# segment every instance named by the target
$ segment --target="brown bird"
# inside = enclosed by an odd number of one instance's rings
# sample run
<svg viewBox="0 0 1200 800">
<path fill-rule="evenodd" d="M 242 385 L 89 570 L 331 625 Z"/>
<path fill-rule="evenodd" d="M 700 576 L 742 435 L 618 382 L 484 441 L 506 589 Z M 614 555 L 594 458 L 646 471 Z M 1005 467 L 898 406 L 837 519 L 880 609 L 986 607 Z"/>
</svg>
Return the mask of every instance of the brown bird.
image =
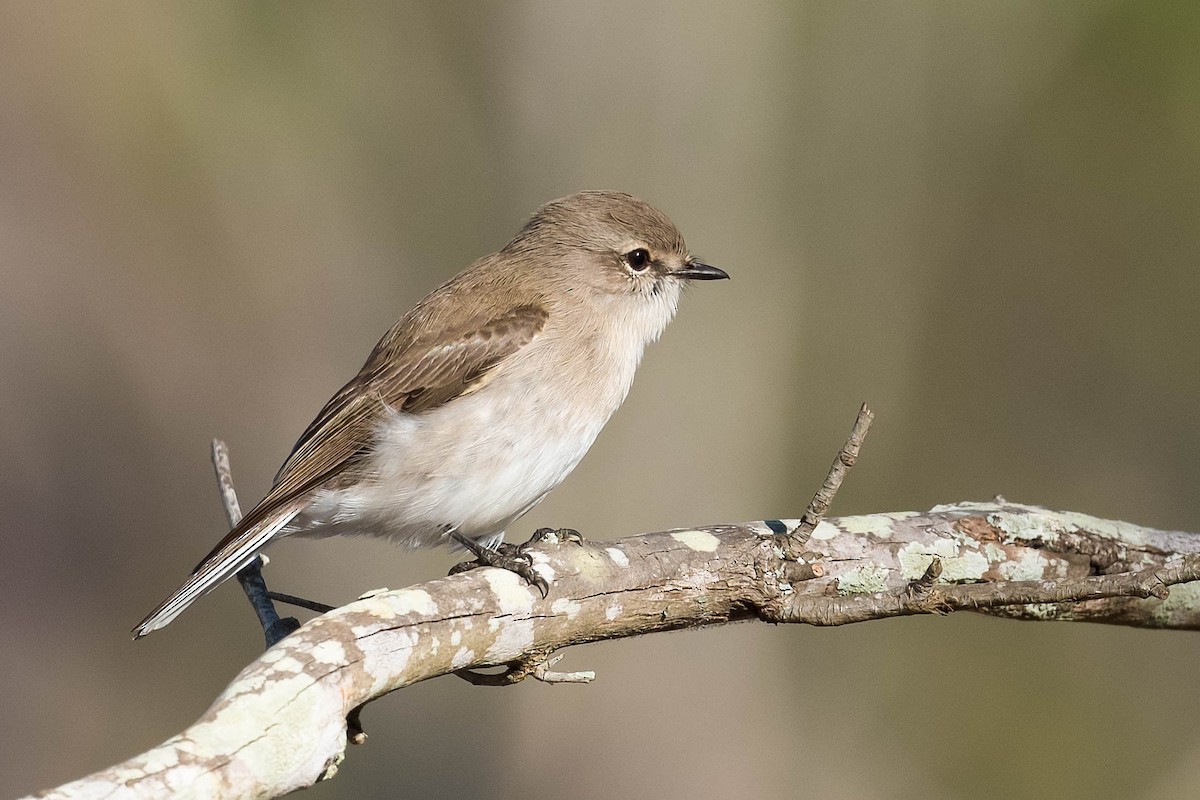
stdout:
<svg viewBox="0 0 1200 800">
<path fill-rule="evenodd" d="M 479 260 L 425 298 L 382 337 L 357 375 L 335 394 L 297 442 L 266 497 L 210 552 L 181 587 L 134 628 L 137 638 L 168 624 L 195 600 L 250 563 L 266 544 L 281 536 L 355 534 L 383 537 L 412 548 L 457 542 L 480 554 L 494 554 L 507 526 L 537 504 L 573 470 L 627 394 L 646 345 L 659 337 L 674 315 L 685 282 L 728 278 L 726 272 L 692 258 L 680 232 L 663 213 L 629 194 L 588 190 L 545 204 L 502 250 Z"/>
</svg>

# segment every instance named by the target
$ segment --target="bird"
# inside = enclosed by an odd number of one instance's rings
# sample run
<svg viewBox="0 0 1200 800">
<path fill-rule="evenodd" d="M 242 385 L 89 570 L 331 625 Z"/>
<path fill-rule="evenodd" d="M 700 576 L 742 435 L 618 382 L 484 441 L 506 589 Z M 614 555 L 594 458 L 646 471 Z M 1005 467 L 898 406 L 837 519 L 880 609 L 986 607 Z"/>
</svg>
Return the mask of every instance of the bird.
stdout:
<svg viewBox="0 0 1200 800">
<path fill-rule="evenodd" d="M 628 193 L 584 190 L 544 204 L 501 250 L 478 260 L 424 298 L 384 334 L 357 375 L 336 392 L 297 441 L 266 495 L 204 558 L 182 585 L 133 628 L 136 639 L 167 625 L 196 600 L 252 562 L 267 544 L 283 536 L 367 535 L 414 548 L 456 543 L 481 556 L 495 555 L 507 527 L 536 505 L 574 469 L 627 395 L 646 346 L 659 338 L 676 313 L 685 283 L 729 278 L 727 272 L 691 256 L 682 234 L 663 212 Z"/>
</svg>

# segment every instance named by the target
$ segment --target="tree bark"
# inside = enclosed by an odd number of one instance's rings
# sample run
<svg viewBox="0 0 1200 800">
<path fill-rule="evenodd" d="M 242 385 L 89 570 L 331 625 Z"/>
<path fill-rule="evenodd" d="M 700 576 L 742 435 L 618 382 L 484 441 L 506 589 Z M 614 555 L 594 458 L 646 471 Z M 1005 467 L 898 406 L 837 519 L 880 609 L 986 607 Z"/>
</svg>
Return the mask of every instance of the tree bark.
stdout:
<svg viewBox="0 0 1200 800">
<path fill-rule="evenodd" d="M 587 680 L 583 672 L 564 675 L 549 671 L 549 658 L 556 650 L 582 643 L 751 619 L 768 622 L 835 625 L 893 616 L 971 610 L 1019 619 L 1085 621 L 1194 630 L 1200 622 L 1200 537 L 997 500 L 941 506 L 931 510 L 829 519 L 808 531 L 799 520 L 770 520 L 645 534 L 607 542 L 582 542 L 550 532 L 528 550 L 536 569 L 551 585 L 546 599 L 511 572 L 483 568 L 402 589 L 378 593 L 313 619 L 244 669 L 195 724 L 152 750 L 86 778 L 37 795 L 51 798 L 276 797 L 335 775 L 348 743 L 364 741 L 356 711 L 367 702 L 417 681 L 457 672 L 476 683 L 512 683 L 530 675 L 545 680 Z M 486 666 L 506 666 L 501 674 L 466 672 Z"/>
</svg>

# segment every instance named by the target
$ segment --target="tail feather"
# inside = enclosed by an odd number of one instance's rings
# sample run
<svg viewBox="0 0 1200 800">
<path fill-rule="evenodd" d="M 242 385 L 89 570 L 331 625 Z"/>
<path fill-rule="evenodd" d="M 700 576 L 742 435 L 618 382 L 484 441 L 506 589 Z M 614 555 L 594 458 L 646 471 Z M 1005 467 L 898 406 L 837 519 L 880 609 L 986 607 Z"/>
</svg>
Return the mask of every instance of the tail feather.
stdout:
<svg viewBox="0 0 1200 800">
<path fill-rule="evenodd" d="M 166 626 L 196 600 L 250 563 L 262 547 L 294 518 L 300 509 L 295 509 L 283 514 L 268 522 L 251 528 L 231 538 L 204 560 L 182 586 L 162 603 L 133 629 L 135 640 Z"/>
</svg>

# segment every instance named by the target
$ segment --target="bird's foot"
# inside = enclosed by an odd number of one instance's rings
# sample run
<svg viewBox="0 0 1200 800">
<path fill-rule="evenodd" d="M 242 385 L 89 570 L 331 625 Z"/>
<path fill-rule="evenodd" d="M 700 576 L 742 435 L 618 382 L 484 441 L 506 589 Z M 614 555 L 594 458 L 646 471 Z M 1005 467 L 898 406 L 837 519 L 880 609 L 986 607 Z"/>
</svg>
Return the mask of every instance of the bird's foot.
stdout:
<svg viewBox="0 0 1200 800">
<path fill-rule="evenodd" d="M 538 589 L 544 599 L 548 593 L 548 583 L 533 567 L 532 559 L 524 552 L 529 545 L 537 543 L 534 538 L 522 545 L 514 545 L 502 542 L 495 548 L 486 546 L 456 531 L 451 531 L 450 535 L 453 540 L 475 556 L 475 560 L 458 563 L 449 571 L 451 575 L 484 566 L 496 567 L 513 572 Z"/>
<path fill-rule="evenodd" d="M 264 637 L 267 649 L 269 649 L 295 631 L 300 627 L 300 623 L 296 617 L 285 617 L 268 624 L 264 629 Z"/>
<path fill-rule="evenodd" d="M 293 617 L 281 618 L 276 611 L 261 571 L 265 559 L 260 555 L 238 573 L 237 578 L 251 603 L 262 628 L 267 649 L 272 647 L 300 627 L 299 621 Z"/>
</svg>

